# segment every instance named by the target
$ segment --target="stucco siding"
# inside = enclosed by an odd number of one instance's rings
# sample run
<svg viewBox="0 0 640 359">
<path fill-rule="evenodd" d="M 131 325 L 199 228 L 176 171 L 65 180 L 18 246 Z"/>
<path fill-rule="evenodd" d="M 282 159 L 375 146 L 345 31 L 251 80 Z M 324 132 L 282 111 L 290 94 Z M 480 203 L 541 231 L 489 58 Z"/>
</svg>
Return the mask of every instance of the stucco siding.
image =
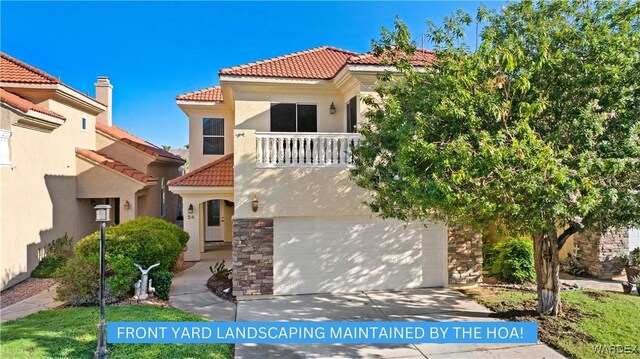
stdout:
<svg viewBox="0 0 640 359">
<path fill-rule="evenodd" d="M 67 118 L 67 122 L 50 133 L 14 125 L 18 115 L 12 113 L 9 117 L 14 124 L 10 128 L 12 134 L 10 145 L 12 167 L 2 169 L 0 205 L 2 212 L 0 223 L 2 230 L 2 278 L 0 282 L 2 288 L 12 285 L 28 277 L 39 261 L 39 254 L 46 245 L 66 232 L 76 240 L 94 230 L 93 211 L 87 203 L 76 200 L 76 167 L 75 146 L 93 147 L 95 143 L 93 133 L 81 130 L 81 118 L 86 117 L 89 126 L 95 122 L 95 117 L 64 105 L 49 101 L 48 108 L 62 114 Z M 11 112 L 3 111 L 3 117 Z"/>
<path fill-rule="evenodd" d="M 233 132 L 234 126 L 233 115 L 231 111 L 220 106 L 183 106 L 189 118 L 189 166 L 190 170 L 196 169 L 221 157 L 226 154 L 233 152 Z M 225 120 L 224 125 L 224 154 L 218 155 L 207 155 L 203 154 L 203 118 L 222 118 Z"/>
</svg>

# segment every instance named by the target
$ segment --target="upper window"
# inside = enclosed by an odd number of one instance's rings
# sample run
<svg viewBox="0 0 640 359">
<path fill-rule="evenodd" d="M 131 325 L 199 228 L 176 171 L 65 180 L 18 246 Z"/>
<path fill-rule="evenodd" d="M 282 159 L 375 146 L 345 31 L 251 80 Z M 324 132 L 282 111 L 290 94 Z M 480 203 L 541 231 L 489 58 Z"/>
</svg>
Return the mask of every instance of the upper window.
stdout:
<svg viewBox="0 0 640 359">
<path fill-rule="evenodd" d="M 208 155 L 224 155 L 224 119 L 218 118 L 203 118 L 203 154 Z"/>
<path fill-rule="evenodd" d="M 317 105 L 287 103 L 271 104 L 271 132 L 317 132 Z"/>
<path fill-rule="evenodd" d="M 87 128 L 87 122 L 86 118 L 82 118 L 81 125 L 82 130 L 86 130 Z"/>
<path fill-rule="evenodd" d="M 356 131 L 357 119 L 357 102 L 356 97 L 354 97 L 350 99 L 350 101 L 346 104 L 347 126 L 347 132 L 350 133 L 355 133 Z"/>
</svg>

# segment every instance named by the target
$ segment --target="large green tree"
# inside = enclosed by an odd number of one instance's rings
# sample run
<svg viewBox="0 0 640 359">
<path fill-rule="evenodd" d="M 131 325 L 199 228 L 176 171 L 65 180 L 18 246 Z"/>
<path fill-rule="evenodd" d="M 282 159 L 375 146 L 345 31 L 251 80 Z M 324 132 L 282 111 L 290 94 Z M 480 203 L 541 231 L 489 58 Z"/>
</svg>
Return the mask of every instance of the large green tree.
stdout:
<svg viewBox="0 0 640 359">
<path fill-rule="evenodd" d="M 351 173 L 358 185 L 373 192 L 368 206 L 381 216 L 409 220 L 431 219 L 481 228 L 491 222 L 517 233 L 530 235 L 534 239 L 538 294 L 538 312 L 555 316 L 561 309 L 559 286 L 559 251 L 570 235 L 583 231 L 603 232 L 609 227 L 640 226 L 640 65 L 639 4 L 634 2 L 523 2 L 509 3 L 496 13 L 480 8 L 476 18 L 459 11 L 446 18 L 441 28 L 430 23 L 428 37 L 435 46 L 435 62 L 429 66 L 418 66 L 410 60 L 416 50 L 406 27 L 399 19 L 391 32 L 383 28 L 381 38 L 373 43 L 373 51 L 398 70 L 380 76 L 375 95 L 366 97 L 368 122 L 359 129 L 364 137 L 355 151 L 356 167 Z M 464 29 L 480 29 L 477 49 L 470 49 L 464 42 Z"/>
</svg>

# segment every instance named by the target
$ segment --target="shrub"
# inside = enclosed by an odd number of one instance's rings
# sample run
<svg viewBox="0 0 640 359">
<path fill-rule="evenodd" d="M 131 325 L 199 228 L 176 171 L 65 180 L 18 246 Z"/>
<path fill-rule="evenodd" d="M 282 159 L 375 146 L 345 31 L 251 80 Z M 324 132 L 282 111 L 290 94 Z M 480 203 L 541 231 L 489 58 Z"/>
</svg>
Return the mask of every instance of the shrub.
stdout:
<svg viewBox="0 0 640 359">
<path fill-rule="evenodd" d="M 510 283 L 522 283 L 535 280 L 534 249 L 532 240 L 522 237 L 514 237 L 498 243 L 494 247 L 496 255 L 493 265 L 491 267 L 491 274 L 499 280 Z"/>
<path fill-rule="evenodd" d="M 44 251 L 45 257 L 41 260 L 36 268 L 31 272 L 31 277 L 36 278 L 53 278 L 56 271 L 64 266 L 68 258 L 73 257 L 73 238 L 69 237 L 66 232 L 64 236 L 57 238 L 47 245 Z"/>
<path fill-rule="evenodd" d="M 155 263 L 160 263 L 156 271 L 171 271 L 176 264 L 182 250 L 188 239 L 188 234 L 176 226 L 161 219 L 147 217 L 143 217 L 114 226 L 108 227 L 106 231 L 106 282 L 109 301 L 120 299 L 125 297 L 132 293 L 134 283 L 141 274 L 132 264 L 136 263 L 146 268 Z M 97 303 L 98 292 L 100 233 L 96 232 L 81 239 L 74 248 L 76 259 L 70 262 L 60 270 L 59 298 L 66 300 L 73 304 L 84 304 Z"/>
<path fill-rule="evenodd" d="M 58 269 L 63 267 L 67 260 L 66 258 L 50 256 L 51 257 L 46 257 L 41 260 L 38 265 L 31 273 L 31 277 L 36 278 L 53 278 L 55 275 L 55 273 Z"/>
<path fill-rule="evenodd" d="M 173 273 L 166 271 L 153 271 L 149 272 L 149 278 L 152 280 L 152 284 L 155 289 L 155 295 L 159 298 L 165 300 L 169 299 L 170 290 L 173 276 Z"/>
<path fill-rule="evenodd" d="M 496 253 L 494 247 L 496 246 L 492 243 L 483 243 L 482 249 L 483 261 L 483 267 L 488 270 L 492 267 L 494 260 L 496 256 Z"/>
<path fill-rule="evenodd" d="M 128 257 L 145 268 L 156 263 L 160 263 L 158 270 L 171 271 L 175 265 L 188 239 L 188 234 L 178 227 L 161 219 L 148 217 L 141 217 L 116 226 L 108 227 L 106 233 L 106 241 L 107 253 L 114 255 L 122 255 Z M 77 256 L 86 256 L 99 252 L 100 233 L 96 232 L 80 240 L 74 249 Z"/>
<path fill-rule="evenodd" d="M 70 258 L 74 256 L 73 247 L 73 237 L 69 237 L 66 231 L 63 236 L 56 239 L 51 242 L 47 246 L 45 250 L 45 255 L 49 257 Z"/>
<path fill-rule="evenodd" d="M 133 285 L 140 273 L 134 266 L 134 262 L 131 258 L 121 255 L 110 256 L 106 260 L 106 285 L 112 295 L 117 298 L 122 298 L 130 295 L 133 291 Z"/>
<path fill-rule="evenodd" d="M 217 280 L 223 280 L 228 279 L 232 272 L 232 270 L 231 269 L 227 269 L 225 265 L 225 260 L 222 260 L 222 262 L 216 262 L 214 266 L 209 266 L 209 268 L 212 274 L 212 277 L 216 279 Z"/>
<path fill-rule="evenodd" d="M 99 286 L 99 259 L 95 256 L 90 258 L 78 257 L 68 260 L 64 267 L 60 269 L 58 278 L 59 284 L 56 294 L 55 300 L 66 301 L 73 305 L 80 305 L 93 304 L 98 302 Z"/>
</svg>

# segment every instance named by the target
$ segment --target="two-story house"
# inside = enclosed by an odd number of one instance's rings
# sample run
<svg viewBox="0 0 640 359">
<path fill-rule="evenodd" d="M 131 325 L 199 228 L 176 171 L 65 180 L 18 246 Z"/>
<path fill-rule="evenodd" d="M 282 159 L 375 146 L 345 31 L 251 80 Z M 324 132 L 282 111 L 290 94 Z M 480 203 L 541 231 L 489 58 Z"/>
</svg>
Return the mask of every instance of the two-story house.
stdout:
<svg viewBox="0 0 640 359">
<path fill-rule="evenodd" d="M 379 74 L 386 70 L 393 70 L 372 54 L 360 54 L 327 46 L 219 70 L 220 85 L 177 96 L 177 104 L 189 117 L 191 173 L 170 182 L 170 190 L 182 196 L 185 216 L 185 228 L 191 236 L 185 255 L 185 260 L 199 260 L 207 242 L 225 241 L 232 243 L 234 294 L 239 296 L 269 294 L 289 294 L 354 291 L 368 289 L 394 289 L 467 283 L 481 280 L 482 264 L 481 235 L 439 223 L 404 223 L 376 218 L 363 203 L 370 195 L 356 186 L 349 176 L 352 159 L 351 150 L 358 142 L 357 125 L 365 120 L 365 106 L 361 99 L 370 94 Z M 563 253 L 578 247 L 593 276 L 610 277 L 620 268 L 613 265 L 616 259 L 638 244 L 639 231 L 623 229 L 585 240 L 586 236 L 572 238 Z M 434 52 L 419 50 L 411 60 L 415 66 L 429 65 L 434 59 Z"/>
<path fill-rule="evenodd" d="M 2 52 L 0 56 L 0 226 L 1 275 L 0 290 L 29 277 L 30 273 L 37 265 L 47 244 L 66 233 L 77 240 L 98 229 L 93 207 L 98 204 L 109 203 L 112 207 L 112 225 L 141 216 L 163 217 L 172 223 L 180 214 L 179 197 L 166 190 L 166 181 L 177 177 L 184 160 L 112 124 L 112 85 L 107 77 L 99 77 L 95 86 L 96 98 L 80 92 L 63 83 L 59 79 Z"/>
<path fill-rule="evenodd" d="M 355 185 L 349 173 L 353 161 L 351 151 L 361 137 L 356 132 L 357 125 L 365 120 L 362 95 L 370 93 L 379 73 L 387 69 L 378 58 L 330 47 L 318 48 L 220 70 L 219 75 L 220 85 L 177 96 L 177 104 L 189 117 L 191 172 L 169 182 L 170 190 L 183 196 L 184 226 L 191 236 L 185 255 L 185 260 L 199 260 L 207 241 L 226 241 L 232 243 L 234 294 L 238 296 L 274 294 L 292 294 L 444 286 L 451 282 L 475 281 L 481 279 L 481 241 L 479 235 L 447 228 L 443 223 L 405 223 L 377 218 L 363 203 L 370 195 Z M 419 51 L 412 60 L 416 65 L 425 65 L 433 61 L 433 52 Z"/>
</svg>

